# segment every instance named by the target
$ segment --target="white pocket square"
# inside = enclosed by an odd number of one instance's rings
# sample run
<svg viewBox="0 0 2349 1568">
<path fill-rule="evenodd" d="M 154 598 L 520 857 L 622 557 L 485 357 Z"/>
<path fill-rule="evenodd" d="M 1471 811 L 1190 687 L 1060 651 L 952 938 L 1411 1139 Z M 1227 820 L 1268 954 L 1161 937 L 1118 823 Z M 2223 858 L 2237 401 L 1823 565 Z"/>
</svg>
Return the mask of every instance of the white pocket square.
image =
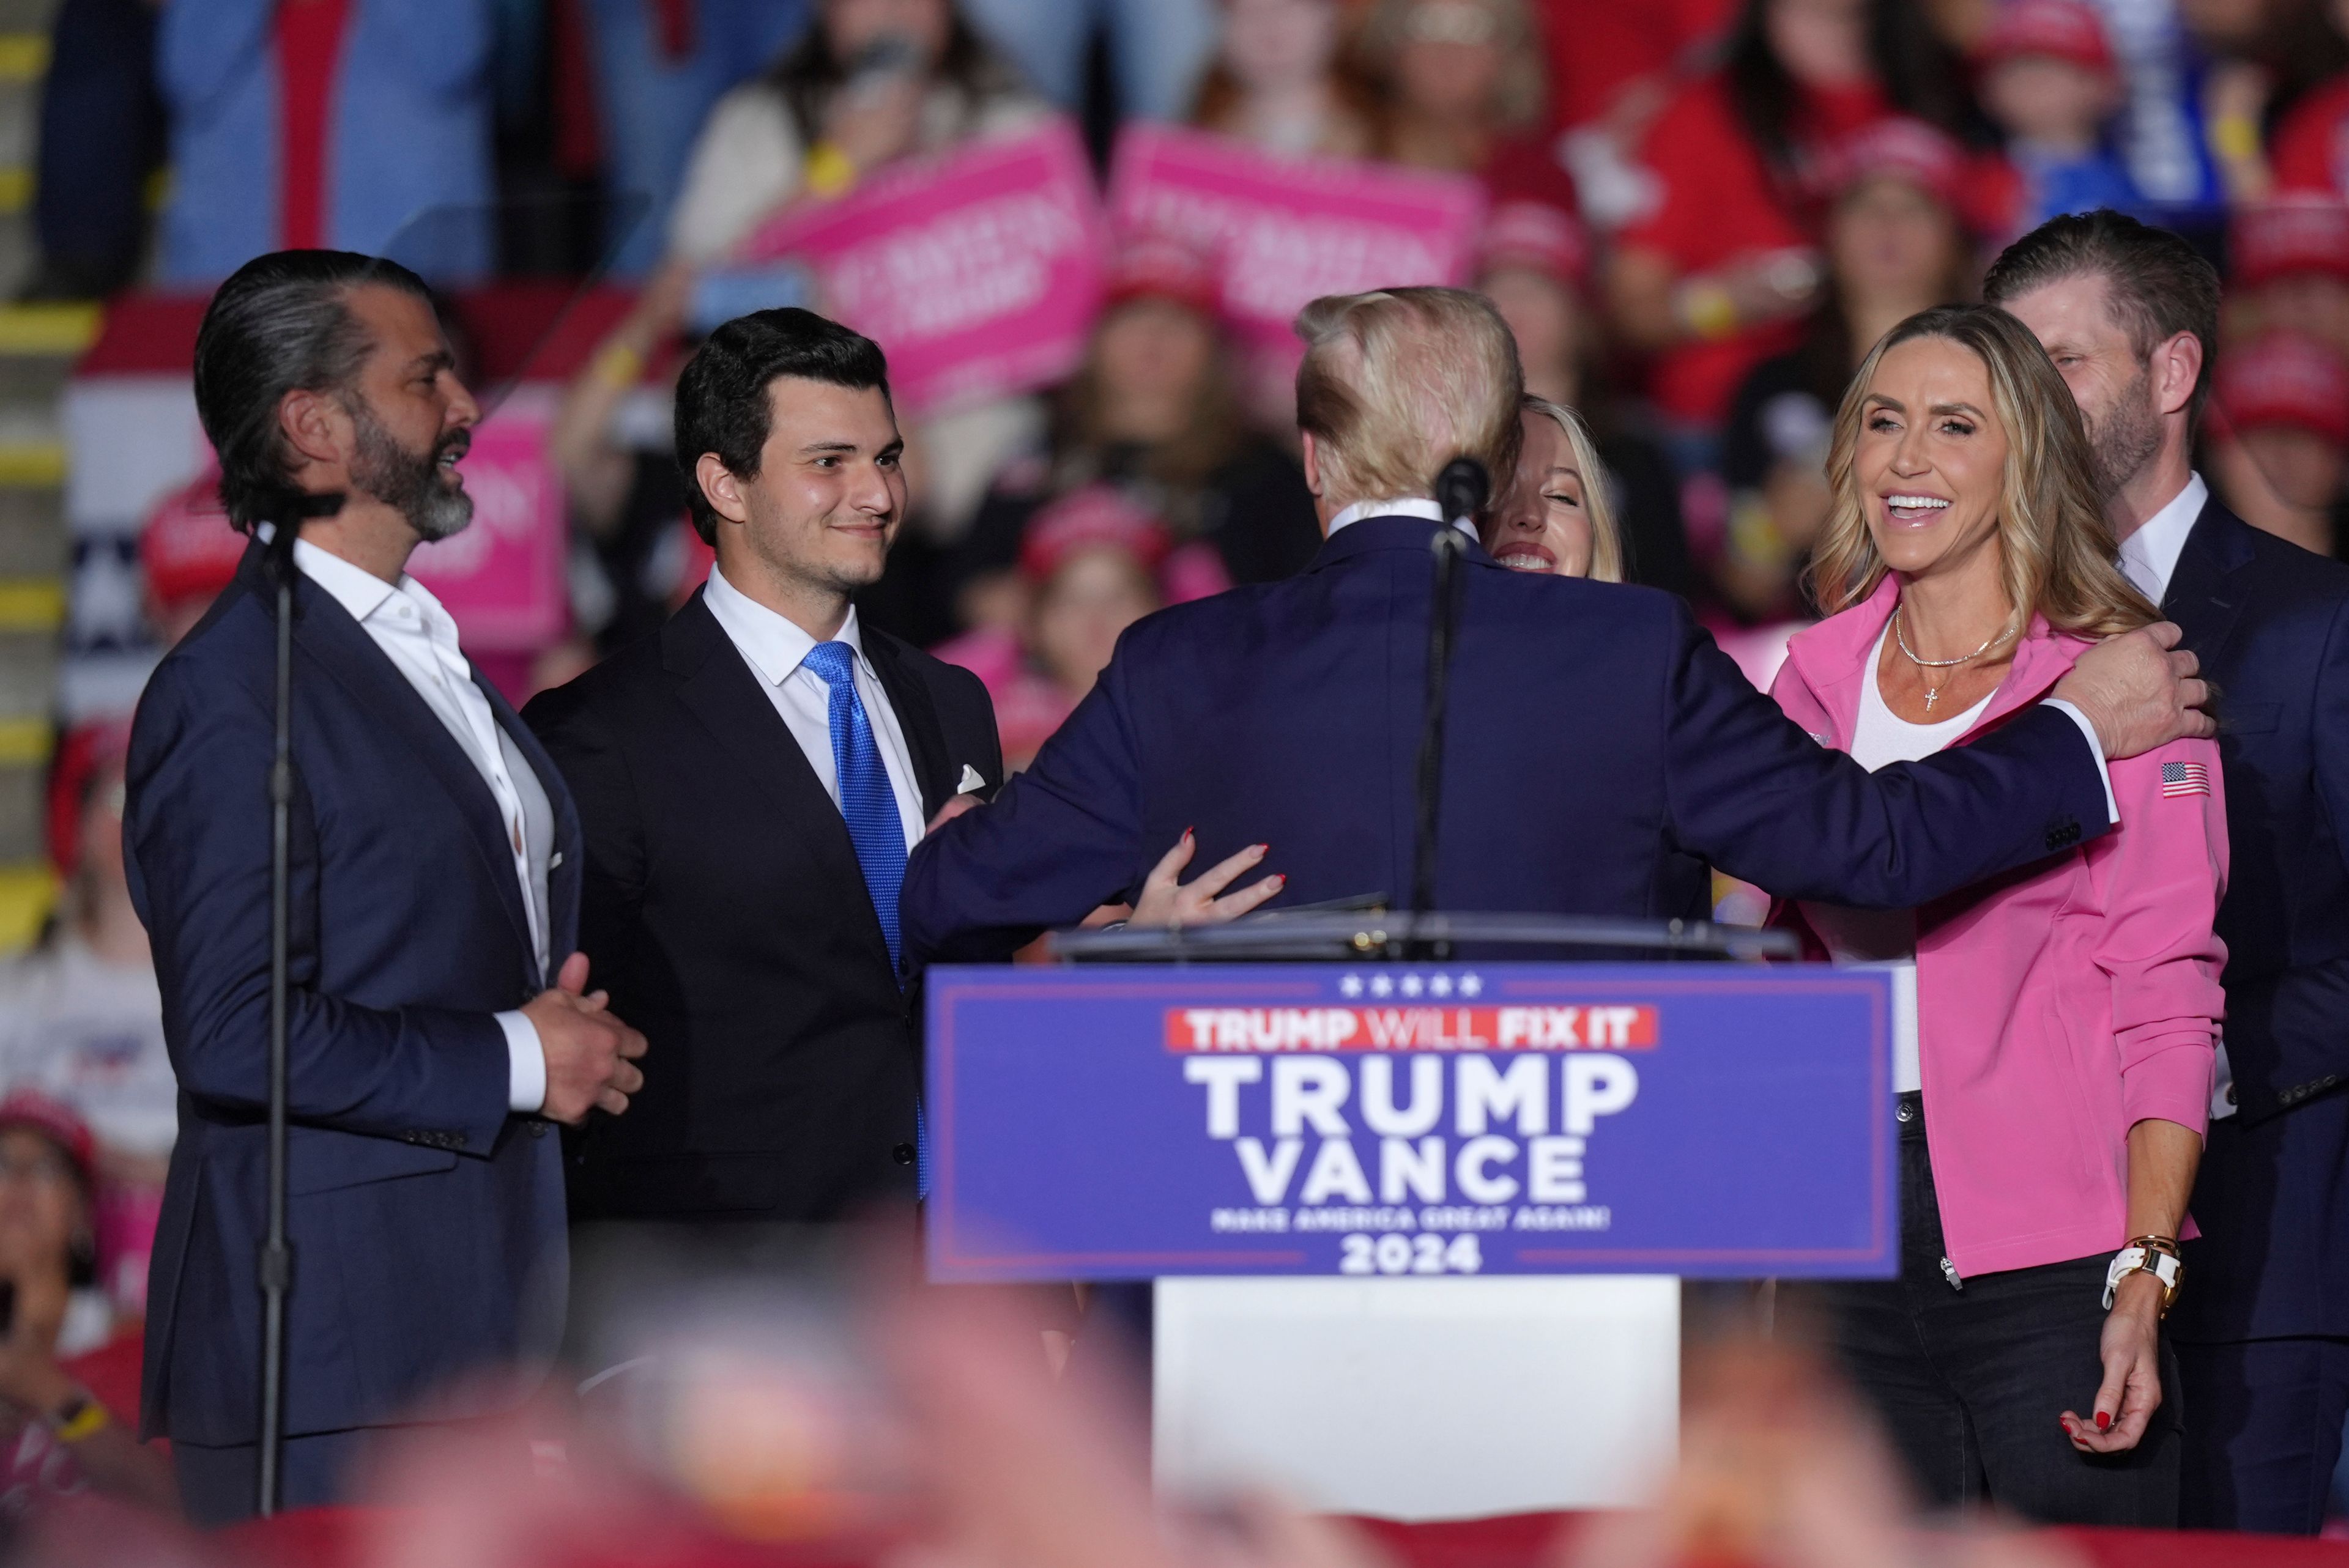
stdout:
<svg viewBox="0 0 2349 1568">
<path fill-rule="evenodd" d="M 957 795 L 966 794 L 983 789 L 987 787 L 985 779 L 973 766 L 967 763 L 963 768 L 957 789 Z"/>
</svg>

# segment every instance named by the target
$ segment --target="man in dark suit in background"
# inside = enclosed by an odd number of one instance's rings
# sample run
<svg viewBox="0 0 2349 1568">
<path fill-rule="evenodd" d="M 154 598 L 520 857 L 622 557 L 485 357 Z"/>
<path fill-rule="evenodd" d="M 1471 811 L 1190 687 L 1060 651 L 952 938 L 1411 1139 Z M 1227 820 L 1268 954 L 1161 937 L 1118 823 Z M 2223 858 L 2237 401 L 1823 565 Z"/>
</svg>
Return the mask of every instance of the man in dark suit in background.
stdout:
<svg viewBox="0 0 2349 1568">
<path fill-rule="evenodd" d="M 1509 473 L 1518 428 L 1519 370 L 1509 332 L 1482 298 L 1446 289 L 1402 289 L 1317 301 L 1299 320 L 1308 348 L 1297 385 L 1305 466 L 1328 539 L 1304 574 L 1164 611 L 1129 629 L 1090 696 L 995 802 L 945 826 L 916 849 L 905 890 L 911 960 L 1000 957 L 1041 927 L 1068 923 L 1138 886 L 1158 847 L 1194 825 L 1208 856 L 1268 840 L 1288 898 L 1306 903 L 1409 889 L 1434 530 L 1450 526 L 1428 498 L 1435 473 L 1461 452 Z M 1460 629 L 1451 676 L 1437 908 L 1701 918 L 1710 862 L 1785 895 L 1904 908 L 2106 831 L 2111 822 L 2100 751 L 2130 755 L 2206 722 L 2181 705 L 2199 693 L 2152 634 L 2134 634 L 2090 651 L 2045 702 L 1971 745 L 1872 774 L 1790 724 L 1694 624 L 1683 602 L 1654 590 L 1508 572 L 1471 542 L 1463 555 Z"/>
<path fill-rule="evenodd" d="M 2215 500 L 2189 460 L 2219 323 L 2220 279 L 2179 238 L 2108 211 L 2055 219 L 2012 245 L 1990 272 L 1985 292 L 2032 326 L 2075 391 L 2096 449 L 2125 572 L 2178 624 L 2218 689 L 2230 849 L 2230 880 L 2216 926 L 2227 947 L 2221 1072 L 2191 1210 L 2203 1236 L 2184 1245 L 2188 1271 L 2173 1317 L 2186 1408 L 2181 1523 L 2200 1527 L 2313 1533 L 2322 1526 L 2349 1402 L 2349 569 L 2250 526 Z"/>
<path fill-rule="evenodd" d="M 1002 770 L 991 706 L 980 681 L 860 622 L 850 596 L 879 578 L 907 497 L 882 351 L 869 340 L 807 311 L 762 311 L 719 327 L 683 371 L 676 398 L 677 442 L 695 526 L 718 557 L 706 585 L 661 629 L 525 711 L 580 802 L 587 847 L 581 941 L 619 1009 L 644 1026 L 655 1053 L 628 1117 L 597 1121 L 576 1139 L 569 1167 L 574 1221 L 831 1222 L 876 1202 L 914 1202 L 921 1176 L 918 1045 L 899 972 L 898 899 L 907 851 L 949 801 L 998 787 Z"/>
<path fill-rule="evenodd" d="M 287 1188 L 294 1265 L 286 1320 L 285 1506 L 335 1501 L 367 1435 L 434 1397 L 438 1418 L 481 1414 L 523 1397 L 527 1385 L 449 1396 L 450 1380 L 485 1368 L 508 1373 L 554 1347 L 566 1254 L 555 1121 L 625 1109 L 645 1043 L 584 991 L 586 962 L 573 952 L 580 861 L 577 820 L 559 774 L 496 692 L 470 668 L 445 609 L 403 569 L 416 545 L 464 528 L 472 511 L 456 468 L 477 417 L 419 278 L 394 263 L 314 250 L 259 257 L 221 286 L 200 330 L 194 377 L 199 413 L 220 458 L 222 502 L 236 527 L 264 534 L 310 494 L 342 493 L 339 513 L 305 527 L 295 544 Z M 229 588 L 158 668 L 139 705 L 129 763 L 124 840 L 130 892 L 151 938 L 181 1109 L 149 1287 L 141 1427 L 170 1437 L 189 1514 L 207 1524 L 244 1516 L 255 1507 L 262 1302 L 254 1264 L 265 1221 L 275 626 L 275 582 L 256 539 Z"/>
</svg>

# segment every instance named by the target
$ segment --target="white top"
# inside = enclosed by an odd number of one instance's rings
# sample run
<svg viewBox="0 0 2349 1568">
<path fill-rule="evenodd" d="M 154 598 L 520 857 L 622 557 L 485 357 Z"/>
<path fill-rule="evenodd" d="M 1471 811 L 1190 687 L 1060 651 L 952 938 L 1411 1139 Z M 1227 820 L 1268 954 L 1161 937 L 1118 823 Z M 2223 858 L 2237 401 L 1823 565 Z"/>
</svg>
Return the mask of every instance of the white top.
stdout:
<svg viewBox="0 0 2349 1568">
<path fill-rule="evenodd" d="M 552 808 L 545 789 L 500 727 L 461 652 L 455 622 L 430 592 L 406 573 L 393 584 L 304 539 L 295 539 L 293 556 L 298 568 L 351 614 L 453 737 L 488 786 L 505 830 L 542 976 L 552 984 L 547 886 L 553 834 Z M 530 1020 L 518 1010 L 495 1014 L 509 1047 L 509 1109 L 527 1115 L 542 1109 L 546 1095 L 543 1047 Z"/>
<path fill-rule="evenodd" d="M 1349 505 L 1332 517 L 1325 531 L 1327 536 L 1333 536 L 1351 523 L 1369 517 L 1401 516 L 1440 521 L 1444 521 L 1443 507 L 1433 500 L 1415 498 L 1401 498 L 1360 501 Z M 1464 521 L 1454 520 L 1454 525 L 1475 540 L 1475 530 Z"/>
<path fill-rule="evenodd" d="M 2209 489 L 2199 473 L 2191 473 L 2184 489 L 2119 545 L 2119 562 L 2125 575 L 2158 607 L 2161 603 L 2187 539 L 2209 500 Z"/>
<path fill-rule="evenodd" d="M 1911 911 L 1870 911 L 1806 902 L 1801 908 L 1836 963 L 1889 973 L 1893 984 L 1894 1092 L 1910 1092 L 1921 1088 L 1915 920 Z M 1921 760 L 1961 738 L 1980 718 L 1996 690 L 1960 714 L 1927 724 L 1910 723 L 1892 712 L 1880 693 L 1878 674 L 1889 621 L 1869 655 L 1850 755 L 1871 772 L 1896 762 Z"/>
<path fill-rule="evenodd" d="M 803 663 L 817 641 L 793 622 L 734 589 L 714 564 L 708 577 L 705 603 L 730 641 L 753 671 L 835 807 L 841 799 L 830 731 L 829 686 Z M 864 650 L 854 606 L 833 640 L 848 644 L 856 652 L 853 676 L 895 795 L 908 850 L 920 841 L 926 825 L 910 753 L 886 693 Z"/>
<path fill-rule="evenodd" d="M 151 965 L 108 963 L 67 927 L 48 943 L 0 968 L 0 1083 L 32 1086 L 75 1109 L 102 1144 L 131 1154 L 154 1157 L 169 1154 L 176 1137 L 178 1085 L 165 1045 L 159 985 Z"/>
</svg>

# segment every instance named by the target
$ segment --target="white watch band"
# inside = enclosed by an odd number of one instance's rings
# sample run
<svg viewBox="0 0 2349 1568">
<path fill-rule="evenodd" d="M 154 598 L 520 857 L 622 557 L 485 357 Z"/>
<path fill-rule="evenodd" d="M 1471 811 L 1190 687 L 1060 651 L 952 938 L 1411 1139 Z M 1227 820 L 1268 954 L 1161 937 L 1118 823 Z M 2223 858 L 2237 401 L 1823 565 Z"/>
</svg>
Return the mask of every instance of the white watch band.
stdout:
<svg viewBox="0 0 2349 1568">
<path fill-rule="evenodd" d="M 2129 1246 L 2116 1253 L 2108 1267 L 2103 1303 L 2107 1311 L 2112 1307 L 2119 1282 L 2130 1274 L 2143 1272 L 2152 1273 L 2164 1289 L 2165 1299 L 2177 1289 L 2181 1272 L 2179 1260 L 2167 1253 L 2137 1246 Z"/>
</svg>

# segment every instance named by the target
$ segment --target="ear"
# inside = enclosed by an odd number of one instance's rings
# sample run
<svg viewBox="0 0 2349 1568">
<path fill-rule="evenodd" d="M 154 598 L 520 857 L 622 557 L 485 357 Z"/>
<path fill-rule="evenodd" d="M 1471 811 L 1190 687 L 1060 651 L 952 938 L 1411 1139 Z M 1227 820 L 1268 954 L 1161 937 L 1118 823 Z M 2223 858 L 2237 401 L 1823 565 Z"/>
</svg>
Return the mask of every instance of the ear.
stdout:
<svg viewBox="0 0 2349 1568">
<path fill-rule="evenodd" d="M 2199 338 L 2191 332 L 2178 332 L 2156 347 L 2152 360 L 2158 410 L 2164 417 L 2187 408 L 2201 373 L 2205 351 Z"/>
<path fill-rule="evenodd" d="M 1311 431 L 1301 431 L 1299 432 L 1301 446 L 1301 459 L 1304 475 L 1309 491 L 1318 498 L 1324 492 L 1316 438 Z"/>
<path fill-rule="evenodd" d="M 738 524 L 747 522 L 749 508 L 739 480 L 715 453 L 704 453 L 698 459 L 695 470 L 696 479 L 713 511 L 725 520 Z"/>
<path fill-rule="evenodd" d="M 279 400 L 278 426 L 288 445 L 304 463 L 340 468 L 347 465 L 356 441 L 352 419 L 336 397 L 327 392 L 298 388 L 288 392 Z"/>
</svg>

